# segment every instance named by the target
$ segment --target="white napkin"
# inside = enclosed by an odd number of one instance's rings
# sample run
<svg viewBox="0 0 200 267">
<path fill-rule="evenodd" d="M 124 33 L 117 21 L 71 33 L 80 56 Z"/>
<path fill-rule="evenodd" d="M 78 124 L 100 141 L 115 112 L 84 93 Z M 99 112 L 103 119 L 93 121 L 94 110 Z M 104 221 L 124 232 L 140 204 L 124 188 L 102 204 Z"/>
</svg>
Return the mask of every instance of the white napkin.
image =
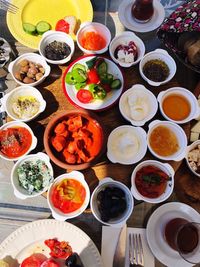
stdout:
<svg viewBox="0 0 200 267">
<path fill-rule="evenodd" d="M 121 228 L 115 228 L 107 226 L 103 226 L 102 231 L 102 235 L 101 254 L 104 265 L 104 267 L 112 267 L 114 253 L 116 248 L 117 243 Z M 155 259 L 148 246 L 146 238 L 146 230 L 142 228 L 127 228 L 127 237 L 126 248 L 128 248 L 128 234 L 131 233 L 140 233 L 141 235 L 142 242 L 144 254 L 144 260 L 145 264 L 144 267 L 154 267 L 155 265 Z M 129 260 L 128 249 L 126 249 L 126 254 L 125 267 L 129 267 Z"/>
</svg>

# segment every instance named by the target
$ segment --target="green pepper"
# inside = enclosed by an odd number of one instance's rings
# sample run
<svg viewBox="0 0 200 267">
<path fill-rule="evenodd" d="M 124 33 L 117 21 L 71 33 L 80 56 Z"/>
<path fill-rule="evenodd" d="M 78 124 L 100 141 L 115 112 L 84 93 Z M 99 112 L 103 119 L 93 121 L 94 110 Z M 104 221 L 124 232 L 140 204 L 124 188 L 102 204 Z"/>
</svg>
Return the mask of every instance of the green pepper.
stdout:
<svg viewBox="0 0 200 267">
<path fill-rule="evenodd" d="M 65 78 L 66 83 L 72 85 L 74 85 L 76 83 L 74 77 L 73 77 L 71 72 L 68 72 Z"/>
<path fill-rule="evenodd" d="M 89 86 L 89 90 L 92 94 L 94 99 L 98 99 L 103 100 L 105 98 L 107 94 L 103 87 L 97 84 L 90 84 Z"/>
<path fill-rule="evenodd" d="M 86 84 L 86 82 L 81 82 L 83 83 L 77 83 L 75 84 L 75 88 L 78 90 L 82 88 L 85 88 Z"/>
<path fill-rule="evenodd" d="M 87 76 L 86 72 L 79 68 L 76 68 L 72 70 L 72 75 L 76 83 L 81 83 L 86 81 L 87 77 Z"/>
</svg>

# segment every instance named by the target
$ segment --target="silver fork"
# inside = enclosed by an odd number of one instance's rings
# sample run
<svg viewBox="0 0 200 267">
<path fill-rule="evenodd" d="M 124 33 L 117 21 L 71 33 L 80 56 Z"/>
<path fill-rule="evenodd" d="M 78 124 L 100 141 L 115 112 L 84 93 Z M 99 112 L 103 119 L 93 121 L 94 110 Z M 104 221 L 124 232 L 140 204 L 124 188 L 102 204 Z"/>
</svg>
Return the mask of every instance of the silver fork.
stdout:
<svg viewBox="0 0 200 267">
<path fill-rule="evenodd" d="M 141 236 L 140 234 L 131 234 L 130 232 L 129 237 L 129 253 L 130 267 L 136 267 L 136 266 L 140 267 L 144 267 L 144 256 L 142 243 Z"/>
<path fill-rule="evenodd" d="M 0 0 L 0 9 L 10 12 L 14 14 L 18 11 L 18 7 L 11 3 L 5 0 Z"/>
</svg>

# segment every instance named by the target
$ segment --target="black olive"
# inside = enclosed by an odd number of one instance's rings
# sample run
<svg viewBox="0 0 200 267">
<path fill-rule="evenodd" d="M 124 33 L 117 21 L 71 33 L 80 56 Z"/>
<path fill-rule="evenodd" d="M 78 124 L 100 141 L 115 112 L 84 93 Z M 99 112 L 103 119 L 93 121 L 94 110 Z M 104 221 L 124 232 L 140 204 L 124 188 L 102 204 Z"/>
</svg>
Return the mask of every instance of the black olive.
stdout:
<svg viewBox="0 0 200 267">
<path fill-rule="evenodd" d="M 114 196 L 121 198 L 125 197 L 125 193 L 121 188 L 115 187 L 114 186 L 112 193 L 113 193 L 113 197 Z"/>
<path fill-rule="evenodd" d="M 100 191 L 97 195 L 97 199 L 98 201 L 102 201 L 102 200 L 104 196 L 104 191 Z"/>
<path fill-rule="evenodd" d="M 78 254 L 77 253 L 73 253 L 66 259 L 65 263 L 67 267 L 84 267 L 84 266 Z"/>
</svg>

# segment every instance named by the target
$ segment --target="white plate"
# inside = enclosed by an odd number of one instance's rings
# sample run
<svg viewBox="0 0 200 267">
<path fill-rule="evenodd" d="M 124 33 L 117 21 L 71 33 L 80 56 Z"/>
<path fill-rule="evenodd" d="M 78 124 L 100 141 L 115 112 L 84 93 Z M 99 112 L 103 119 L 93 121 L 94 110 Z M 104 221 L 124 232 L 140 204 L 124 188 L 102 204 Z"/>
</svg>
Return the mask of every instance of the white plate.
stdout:
<svg viewBox="0 0 200 267">
<path fill-rule="evenodd" d="M 9 256 L 16 260 L 20 263 L 27 257 L 34 253 L 42 253 L 50 258 L 49 253 L 50 251 L 48 247 L 44 244 L 44 240 L 51 238 L 58 238 L 59 241 L 68 241 L 73 251 L 78 253 L 84 265 L 88 267 L 103 267 L 100 255 L 96 247 L 91 239 L 81 230 L 77 227 L 69 223 L 65 222 L 58 221 L 51 219 L 44 220 L 40 220 L 29 223 L 21 227 L 15 231 L 10 235 L 1 243 L 0 248 L 0 258 L 2 259 Z"/>
<path fill-rule="evenodd" d="M 167 222 L 174 218 L 183 218 L 189 221 L 200 222 L 200 214 L 188 205 L 181 203 L 175 202 L 171 202 L 173 203 L 168 203 L 163 205 L 157 209 L 151 216 L 148 222 L 147 227 L 147 240 L 150 248 L 155 257 L 161 262 L 165 265 L 172 267 L 189 267 L 194 265 L 188 263 L 182 259 L 180 255 L 167 244 L 163 238 L 164 228 Z"/>
<path fill-rule="evenodd" d="M 138 32 L 149 32 L 154 30 L 160 26 L 163 21 L 165 17 L 165 10 L 160 1 L 156 0 L 154 0 L 154 13 L 152 17 L 149 21 L 145 23 L 141 23 L 137 22 L 133 19 L 131 14 L 131 10 L 133 3 L 133 1 L 131 0 L 124 0 L 120 5 L 118 11 L 118 15 L 121 22 L 125 27 L 133 31 Z"/>
<path fill-rule="evenodd" d="M 112 74 L 114 77 L 114 79 L 120 79 L 120 80 L 122 84 L 120 88 L 116 90 L 113 90 L 107 94 L 106 98 L 102 100 L 96 100 L 90 103 L 85 104 L 79 101 L 76 96 L 78 90 L 76 90 L 75 86 L 67 84 L 65 81 L 66 74 L 71 71 L 74 64 L 79 63 L 85 65 L 85 62 L 90 60 L 96 56 L 90 55 L 86 56 L 81 57 L 73 62 L 69 67 L 64 74 L 63 79 L 63 88 L 64 92 L 69 100 L 72 104 L 80 107 L 85 109 L 94 110 L 98 111 L 106 109 L 114 104 L 119 98 L 123 90 L 124 85 L 124 81 L 122 73 L 118 66 L 113 62 L 110 60 L 106 58 L 104 58 L 106 62 L 108 65 L 108 73 Z"/>
</svg>

